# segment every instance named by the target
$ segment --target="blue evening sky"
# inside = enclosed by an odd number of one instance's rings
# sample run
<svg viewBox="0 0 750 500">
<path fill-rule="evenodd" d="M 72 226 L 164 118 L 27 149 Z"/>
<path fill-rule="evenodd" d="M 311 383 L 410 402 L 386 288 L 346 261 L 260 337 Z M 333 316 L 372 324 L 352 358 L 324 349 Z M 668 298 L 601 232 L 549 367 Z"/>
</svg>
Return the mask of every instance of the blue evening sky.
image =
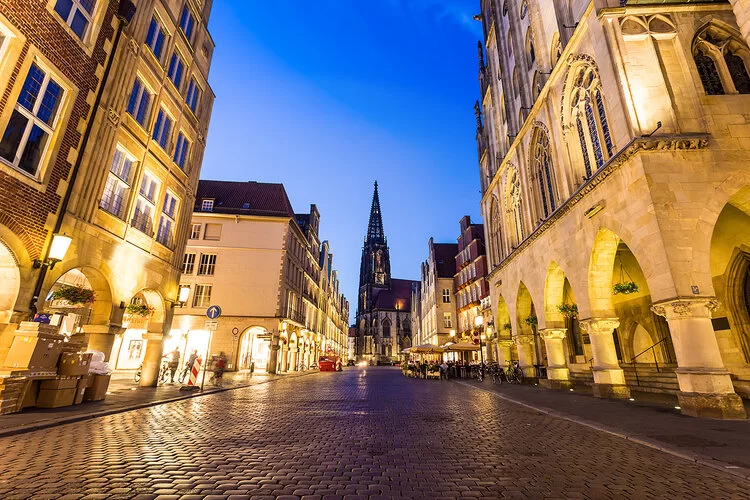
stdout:
<svg viewBox="0 0 750 500">
<path fill-rule="evenodd" d="M 479 9 L 479 0 L 215 0 L 209 25 L 216 47 L 209 80 L 216 96 L 201 177 L 205 179 L 246 180 L 283 183 L 296 212 L 305 213 L 314 202 L 321 213 L 321 239 L 330 241 L 343 289 L 355 314 L 362 242 L 366 232 L 374 180 L 378 180 L 385 231 L 390 248 L 393 278 L 419 279 L 420 262 L 427 258 L 427 243 L 430 235 L 438 242 L 455 242 L 459 234 L 459 220 L 466 213 L 479 222 L 479 184 L 472 104 L 478 96 L 476 42 L 481 36 L 481 24 L 471 18 Z"/>
</svg>

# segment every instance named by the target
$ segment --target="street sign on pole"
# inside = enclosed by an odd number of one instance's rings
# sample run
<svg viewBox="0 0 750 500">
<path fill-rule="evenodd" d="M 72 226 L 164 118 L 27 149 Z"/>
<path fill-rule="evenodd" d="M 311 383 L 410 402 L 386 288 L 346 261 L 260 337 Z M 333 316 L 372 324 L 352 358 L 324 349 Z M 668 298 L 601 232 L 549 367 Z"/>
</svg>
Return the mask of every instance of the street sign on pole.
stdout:
<svg viewBox="0 0 750 500">
<path fill-rule="evenodd" d="M 216 305 L 211 305 L 206 311 L 206 315 L 209 319 L 214 320 L 218 319 L 221 315 L 222 311 L 220 306 Z"/>
<path fill-rule="evenodd" d="M 205 321 L 204 326 L 205 330 L 212 331 L 216 331 L 218 327 L 218 320 L 209 320 Z"/>
</svg>

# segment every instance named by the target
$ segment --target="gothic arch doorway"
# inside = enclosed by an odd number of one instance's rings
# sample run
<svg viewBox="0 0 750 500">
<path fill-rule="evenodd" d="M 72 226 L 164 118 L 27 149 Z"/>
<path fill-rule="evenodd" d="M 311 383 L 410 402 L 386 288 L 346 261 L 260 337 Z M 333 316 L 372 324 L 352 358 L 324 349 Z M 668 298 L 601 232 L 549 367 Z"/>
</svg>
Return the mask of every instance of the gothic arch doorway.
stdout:
<svg viewBox="0 0 750 500">
<path fill-rule="evenodd" d="M 21 282 L 20 272 L 16 257 L 4 243 L 0 239 L 0 282 L 2 285 L 0 288 L 0 323 L 9 323 L 17 300 Z"/>
<path fill-rule="evenodd" d="M 238 369 L 242 370 L 251 369 L 264 372 L 268 370 L 268 365 L 270 358 L 270 341 L 271 337 L 265 328 L 255 326 L 247 329 L 243 334 L 240 343 L 240 348 L 238 364 Z"/>
</svg>

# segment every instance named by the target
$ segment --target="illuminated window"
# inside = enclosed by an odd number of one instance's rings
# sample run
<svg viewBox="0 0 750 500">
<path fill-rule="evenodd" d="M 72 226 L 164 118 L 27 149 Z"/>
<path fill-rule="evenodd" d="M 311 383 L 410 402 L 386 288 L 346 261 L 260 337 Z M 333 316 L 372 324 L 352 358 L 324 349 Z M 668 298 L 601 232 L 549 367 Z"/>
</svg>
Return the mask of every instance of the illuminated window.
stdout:
<svg viewBox="0 0 750 500">
<path fill-rule="evenodd" d="M 721 26 L 712 23 L 698 33 L 693 44 L 693 56 L 697 71 L 706 94 L 711 95 L 734 94 L 750 94 L 750 75 L 748 74 L 747 63 L 750 59 L 750 53 L 746 44 L 740 37 Z"/>
<path fill-rule="evenodd" d="M 183 257 L 182 270 L 182 274 L 192 274 L 194 269 L 195 260 L 196 254 L 194 253 L 185 253 Z"/>
<path fill-rule="evenodd" d="M 552 176 L 552 161 L 551 157 L 549 136 L 545 130 L 541 128 L 537 128 L 536 135 L 536 142 L 534 148 L 535 174 L 538 184 L 544 218 L 547 218 L 554 211 L 556 207 Z"/>
<path fill-rule="evenodd" d="M 212 285 L 195 285 L 195 292 L 193 302 L 193 307 L 209 307 L 211 304 L 211 299 Z"/>
<path fill-rule="evenodd" d="M 451 290 L 449 289 L 443 289 L 442 292 L 442 299 L 443 303 L 450 303 L 451 301 Z"/>
<path fill-rule="evenodd" d="M 14 167 L 33 176 L 37 176 L 43 159 L 56 126 L 61 102 L 65 92 L 48 71 L 44 70 L 34 63 L 30 68 L 0 143 L 0 157 Z"/>
<path fill-rule="evenodd" d="M 200 237 L 201 228 L 201 224 L 192 224 L 191 226 L 190 239 L 199 239 Z"/>
<path fill-rule="evenodd" d="M 148 235 L 153 237 L 153 222 L 154 206 L 158 188 L 158 183 L 153 175 L 147 172 L 144 172 L 139 191 L 139 195 L 136 204 L 134 215 L 131 221 L 131 226 Z"/>
<path fill-rule="evenodd" d="M 131 181 L 136 159 L 131 155 L 118 144 L 110 168 L 106 185 L 100 203 L 100 208 L 119 218 L 124 218 L 130 191 Z"/>
<path fill-rule="evenodd" d="M 174 194 L 168 191 L 165 196 L 165 197 L 158 229 L 157 234 L 157 241 L 169 248 L 173 248 L 174 242 L 174 230 L 176 217 L 178 206 L 178 200 Z"/>
<path fill-rule="evenodd" d="M 453 325 L 452 320 L 452 313 L 448 312 L 444 312 L 443 315 L 443 327 L 446 328 L 452 328 Z"/>
<path fill-rule="evenodd" d="M 212 199 L 203 199 L 201 202 L 201 211 L 206 211 L 208 212 L 213 211 L 214 204 L 214 200 Z"/>
</svg>

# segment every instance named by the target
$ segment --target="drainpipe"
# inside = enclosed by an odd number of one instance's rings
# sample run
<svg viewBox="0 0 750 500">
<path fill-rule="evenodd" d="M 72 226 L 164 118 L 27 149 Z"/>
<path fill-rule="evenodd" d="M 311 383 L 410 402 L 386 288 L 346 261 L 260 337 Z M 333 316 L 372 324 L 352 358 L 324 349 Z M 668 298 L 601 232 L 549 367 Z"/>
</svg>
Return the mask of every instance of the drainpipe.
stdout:
<svg viewBox="0 0 750 500">
<path fill-rule="evenodd" d="M 63 198 L 52 234 L 59 234 L 72 194 L 73 190 L 93 127 L 111 69 L 116 51 L 124 29 L 132 20 L 137 9 L 131 0 L 121 0 L 116 15 L 119 22 L 113 43 L 93 106 L 91 117 L 87 124 L 82 140 L 79 154 L 72 169 L 67 187 Z M 32 320 L 38 311 L 37 304 L 47 272 L 48 266 L 42 266 L 39 273 L 30 305 L 30 320 Z"/>
</svg>

